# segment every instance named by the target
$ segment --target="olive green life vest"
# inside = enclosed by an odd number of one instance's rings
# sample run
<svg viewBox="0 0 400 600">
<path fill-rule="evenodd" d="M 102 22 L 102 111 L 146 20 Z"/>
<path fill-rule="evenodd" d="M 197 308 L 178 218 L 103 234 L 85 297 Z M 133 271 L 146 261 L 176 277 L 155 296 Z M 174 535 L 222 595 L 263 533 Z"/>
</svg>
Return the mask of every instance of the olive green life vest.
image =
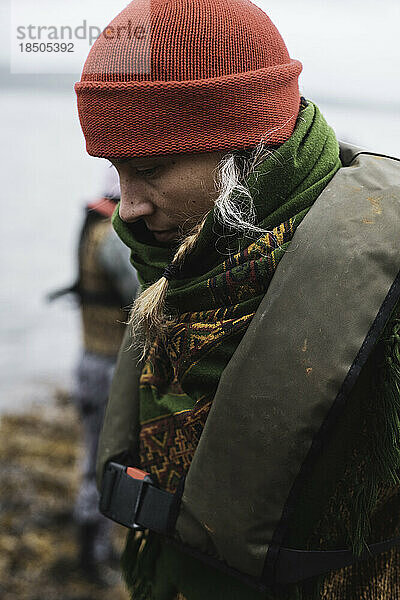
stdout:
<svg viewBox="0 0 400 600">
<path fill-rule="evenodd" d="M 330 435 L 359 374 L 381 333 L 400 296 L 400 161 L 341 143 L 342 167 L 318 198 L 297 229 L 288 250 L 281 260 L 265 295 L 251 323 L 221 377 L 206 424 L 185 481 L 176 528 L 175 537 L 179 544 L 195 555 L 259 585 L 294 581 L 349 564 L 355 560 L 349 551 L 302 553 L 295 549 L 282 548 L 288 517 L 326 437 Z M 126 336 L 120 353 L 99 445 L 98 462 L 98 480 L 99 486 L 105 465 L 111 458 L 138 466 L 138 441 L 139 425 L 137 385 L 140 370 Z M 395 542 L 377 544 L 373 552 L 383 551 Z"/>
</svg>

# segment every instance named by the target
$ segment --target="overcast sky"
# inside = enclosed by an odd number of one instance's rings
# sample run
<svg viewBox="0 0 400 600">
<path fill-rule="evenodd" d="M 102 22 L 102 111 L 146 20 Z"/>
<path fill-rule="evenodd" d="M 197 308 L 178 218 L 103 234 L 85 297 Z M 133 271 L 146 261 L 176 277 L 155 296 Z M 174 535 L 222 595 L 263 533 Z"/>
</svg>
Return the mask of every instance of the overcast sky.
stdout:
<svg viewBox="0 0 400 600">
<path fill-rule="evenodd" d="M 302 0 L 256 0 L 257 4 L 270 16 L 281 32 L 292 56 L 302 61 L 304 68 L 300 82 L 305 92 L 333 100 L 356 100 L 363 102 L 399 104 L 400 92 L 400 45 L 399 40 L 400 0 L 335 0 Z M 0 62 L 3 68 L 9 67 L 11 37 L 16 35 L 11 26 L 11 16 L 14 15 L 14 23 L 28 23 L 45 24 L 54 21 L 60 24 L 79 24 L 86 20 L 87 24 L 103 28 L 115 15 L 127 5 L 126 0 L 15 0 L 0 0 Z M 84 41 L 78 53 L 64 58 L 70 61 L 64 68 L 78 75 L 90 45 Z"/>
</svg>

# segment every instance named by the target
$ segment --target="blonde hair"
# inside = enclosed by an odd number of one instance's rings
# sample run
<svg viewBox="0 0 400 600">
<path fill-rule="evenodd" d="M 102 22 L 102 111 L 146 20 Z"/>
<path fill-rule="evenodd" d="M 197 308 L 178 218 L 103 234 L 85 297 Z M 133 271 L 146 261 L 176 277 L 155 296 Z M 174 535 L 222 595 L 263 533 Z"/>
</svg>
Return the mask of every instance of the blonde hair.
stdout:
<svg viewBox="0 0 400 600">
<path fill-rule="evenodd" d="M 258 145 L 250 150 L 233 150 L 224 155 L 215 169 L 214 183 L 218 194 L 213 207 L 215 218 L 224 227 L 247 236 L 256 234 L 260 235 L 268 231 L 255 225 L 256 215 L 251 192 L 245 183 L 248 176 L 269 156 L 273 155 L 273 151 L 262 140 Z M 142 359 L 146 354 L 155 339 L 163 340 L 170 326 L 174 321 L 173 315 L 169 314 L 165 302 L 169 284 L 168 269 L 163 276 L 144 290 L 134 302 L 129 316 L 128 325 L 132 330 L 134 346 L 143 348 Z M 195 227 L 182 239 L 169 268 L 172 272 L 182 266 L 186 256 L 192 251 L 198 240 L 210 211 L 209 211 Z"/>
</svg>

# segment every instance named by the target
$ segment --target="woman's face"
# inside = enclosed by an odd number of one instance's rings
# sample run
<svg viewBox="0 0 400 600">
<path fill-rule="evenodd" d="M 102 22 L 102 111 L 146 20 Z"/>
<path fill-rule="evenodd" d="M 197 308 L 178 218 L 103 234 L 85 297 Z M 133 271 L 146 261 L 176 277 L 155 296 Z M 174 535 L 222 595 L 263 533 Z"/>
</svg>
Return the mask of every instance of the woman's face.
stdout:
<svg viewBox="0 0 400 600">
<path fill-rule="evenodd" d="M 120 178 L 121 198 L 119 212 L 120 218 L 129 224 L 143 218 L 145 224 L 158 242 L 167 242 L 177 239 L 184 233 L 188 232 L 212 207 L 217 194 L 214 182 L 215 168 L 225 152 L 208 152 L 203 153 L 165 155 L 127 159 L 109 159 L 116 168 Z"/>
</svg>

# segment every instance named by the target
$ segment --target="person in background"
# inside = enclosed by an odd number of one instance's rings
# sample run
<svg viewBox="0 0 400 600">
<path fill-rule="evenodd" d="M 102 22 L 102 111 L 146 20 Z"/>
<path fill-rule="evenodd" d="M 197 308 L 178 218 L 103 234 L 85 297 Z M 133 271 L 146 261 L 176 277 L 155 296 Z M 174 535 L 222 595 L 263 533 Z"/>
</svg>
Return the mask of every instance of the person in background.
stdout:
<svg viewBox="0 0 400 600">
<path fill-rule="evenodd" d="M 127 314 L 123 309 L 132 304 L 137 288 L 138 282 L 129 260 L 129 251 L 121 242 L 111 226 L 111 216 L 120 197 L 118 177 L 115 169 L 107 168 L 104 196 L 86 206 L 84 222 L 81 230 L 78 252 L 78 279 L 72 289 L 79 299 L 81 315 L 83 347 L 76 370 L 73 398 L 78 409 L 83 427 L 84 447 L 81 483 L 74 509 L 74 518 L 78 526 L 79 548 L 79 566 L 88 577 L 97 575 L 99 565 L 113 558 L 113 549 L 111 539 L 111 522 L 101 515 L 98 509 L 98 494 L 95 481 L 95 467 L 98 439 L 116 358 L 124 332 Z"/>
</svg>

